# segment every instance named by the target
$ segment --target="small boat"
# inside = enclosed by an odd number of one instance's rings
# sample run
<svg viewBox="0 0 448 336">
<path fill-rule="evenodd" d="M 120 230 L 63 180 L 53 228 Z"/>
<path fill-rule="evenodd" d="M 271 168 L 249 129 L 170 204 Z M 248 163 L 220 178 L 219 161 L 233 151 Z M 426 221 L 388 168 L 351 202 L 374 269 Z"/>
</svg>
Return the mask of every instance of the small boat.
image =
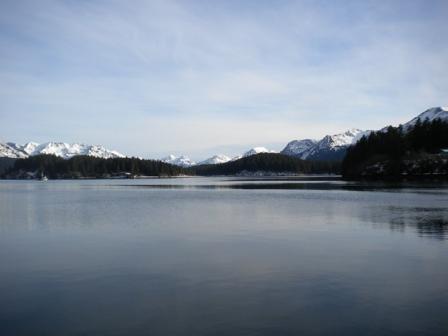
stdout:
<svg viewBox="0 0 448 336">
<path fill-rule="evenodd" d="M 48 181 L 48 178 L 43 174 L 41 174 L 40 179 L 40 181 Z"/>
</svg>

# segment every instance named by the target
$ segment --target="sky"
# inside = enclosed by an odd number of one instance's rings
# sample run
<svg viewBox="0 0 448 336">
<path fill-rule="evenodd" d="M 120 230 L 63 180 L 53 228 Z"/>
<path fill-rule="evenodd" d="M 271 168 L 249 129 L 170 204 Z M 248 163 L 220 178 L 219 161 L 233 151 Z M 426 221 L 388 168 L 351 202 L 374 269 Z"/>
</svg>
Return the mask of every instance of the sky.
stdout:
<svg viewBox="0 0 448 336">
<path fill-rule="evenodd" d="M 316 138 L 342 132 L 350 128 L 378 129 L 386 125 L 403 123 L 430 107 L 448 105 L 448 0 L 354 1 L 190 0 L 89 0 L 0 0 L 0 142 L 56 141 L 100 144 L 128 155 L 157 158 L 171 154 L 185 154 L 197 160 L 218 153 L 235 155 L 253 146 L 262 146 L 277 150 L 293 139 Z"/>
</svg>

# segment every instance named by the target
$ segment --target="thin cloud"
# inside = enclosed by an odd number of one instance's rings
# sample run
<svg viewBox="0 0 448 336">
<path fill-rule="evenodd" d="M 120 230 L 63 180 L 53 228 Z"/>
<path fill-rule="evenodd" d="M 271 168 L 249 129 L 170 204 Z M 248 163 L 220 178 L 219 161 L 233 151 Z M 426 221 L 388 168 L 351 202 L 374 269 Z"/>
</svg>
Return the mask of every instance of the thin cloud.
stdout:
<svg viewBox="0 0 448 336">
<path fill-rule="evenodd" d="M 200 1 L 88 1 L 3 1 L 0 10 L 0 132 L 5 140 L 24 142 L 30 140 L 42 141 L 55 140 L 100 143 L 134 155 L 156 156 L 161 152 L 175 150 L 202 154 L 225 145 L 279 143 L 302 137 L 316 137 L 354 127 L 370 129 L 405 121 L 428 107 L 447 104 L 448 81 L 446 61 L 448 57 L 448 28 L 443 13 L 448 9 L 445 1 L 423 2 L 395 1 L 383 3 L 377 1 L 351 2 L 282 1 L 275 4 L 271 2 L 233 1 L 211 5 Z"/>
</svg>

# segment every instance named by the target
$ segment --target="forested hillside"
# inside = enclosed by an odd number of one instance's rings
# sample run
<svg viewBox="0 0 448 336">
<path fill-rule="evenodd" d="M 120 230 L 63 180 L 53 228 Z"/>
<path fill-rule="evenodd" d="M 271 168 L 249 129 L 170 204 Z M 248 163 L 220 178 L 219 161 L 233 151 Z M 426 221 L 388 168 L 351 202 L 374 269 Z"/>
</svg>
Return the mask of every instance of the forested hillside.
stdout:
<svg viewBox="0 0 448 336">
<path fill-rule="evenodd" d="M 17 159 L 12 167 L 3 174 L 3 178 L 31 178 L 43 175 L 53 179 L 58 178 L 104 178 L 116 176 L 131 176 L 135 175 L 152 176 L 174 176 L 186 173 L 185 169 L 159 161 L 149 160 L 145 160 L 134 158 L 113 158 L 107 159 L 88 156 L 75 156 L 69 160 L 52 155 L 38 155 L 23 159 Z"/>
<path fill-rule="evenodd" d="M 337 162 L 311 161 L 305 161 L 297 158 L 275 153 L 261 153 L 259 154 L 250 156 L 221 164 L 196 166 L 189 169 L 193 174 L 206 176 L 213 175 L 232 175 L 244 173 L 253 173 L 257 172 L 272 173 L 312 174 L 318 174 L 339 173 L 341 165 Z"/>
<path fill-rule="evenodd" d="M 342 173 L 344 177 L 373 176 L 382 176 L 387 177 L 429 175 L 443 175 L 448 174 L 448 157 L 441 150 L 448 147 L 448 123 L 437 119 L 431 122 L 418 120 L 414 126 L 405 131 L 400 127 L 396 128 L 390 127 L 383 131 L 373 132 L 367 137 L 362 138 L 359 142 L 349 148 L 342 164 Z"/>
<path fill-rule="evenodd" d="M 0 175 L 4 173 L 6 171 L 13 166 L 16 159 L 14 158 L 4 157 L 0 157 Z"/>
</svg>

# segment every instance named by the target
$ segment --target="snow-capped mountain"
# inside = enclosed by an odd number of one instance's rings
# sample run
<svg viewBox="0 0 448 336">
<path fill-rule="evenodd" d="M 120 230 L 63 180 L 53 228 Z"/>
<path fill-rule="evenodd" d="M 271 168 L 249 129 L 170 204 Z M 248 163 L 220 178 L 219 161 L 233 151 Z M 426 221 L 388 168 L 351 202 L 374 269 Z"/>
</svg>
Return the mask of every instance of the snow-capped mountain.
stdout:
<svg viewBox="0 0 448 336">
<path fill-rule="evenodd" d="M 403 130 L 407 131 L 410 128 L 416 124 L 419 119 L 422 123 L 426 120 L 431 122 L 432 121 L 436 119 L 440 119 L 446 122 L 448 122 L 448 107 L 435 107 L 427 110 L 423 112 L 411 120 L 404 124 L 403 125 Z"/>
<path fill-rule="evenodd" d="M 29 156 L 22 151 L 18 150 L 12 146 L 8 144 L 4 144 L 0 143 L 0 157 L 5 157 L 18 159 L 16 158 L 25 158 Z"/>
<path fill-rule="evenodd" d="M 356 143 L 364 136 L 368 136 L 372 131 L 364 131 L 357 129 L 351 129 L 341 134 L 328 135 L 318 141 L 310 139 L 296 140 L 290 141 L 280 153 L 308 160 L 342 160 L 348 147 Z M 90 145 L 75 143 L 71 144 L 60 142 L 49 142 L 41 144 L 33 142 L 29 142 L 23 145 L 9 142 L 7 143 L 0 143 L 0 157 L 17 158 L 24 158 L 41 154 L 52 154 L 67 159 L 79 155 L 84 155 L 105 158 L 115 158 L 126 157 L 122 154 L 113 150 L 109 150 L 102 146 L 98 145 Z M 423 121 L 427 120 L 431 121 L 438 119 L 448 122 L 448 107 L 433 107 L 423 112 L 414 118 L 402 125 L 405 132 L 417 123 L 418 120 Z M 242 154 L 232 158 L 222 154 L 216 155 L 201 161 L 198 164 L 218 164 L 237 160 L 241 158 L 262 153 L 276 153 L 264 147 L 254 147 Z M 189 167 L 197 164 L 187 156 L 178 156 L 170 155 L 160 160 L 164 162 L 183 167 Z M 380 130 L 386 131 L 387 127 Z"/>
<path fill-rule="evenodd" d="M 16 150 L 21 152 L 28 156 L 32 155 L 32 154 L 40 144 L 33 142 L 29 142 L 24 145 L 20 145 L 15 143 L 10 142 L 6 144 L 8 145 Z"/>
<path fill-rule="evenodd" d="M 307 139 L 303 140 L 295 140 L 290 142 L 282 151 L 283 154 L 309 160 L 341 160 L 345 154 L 347 147 L 355 143 L 365 135 L 369 135 L 370 131 L 364 131 L 357 129 L 351 129 L 341 134 L 327 135 L 319 141 L 315 141 Z"/>
<path fill-rule="evenodd" d="M 343 158 L 345 154 L 347 147 L 354 144 L 360 140 L 364 135 L 368 135 L 371 131 L 363 131 L 359 129 L 350 129 L 343 133 L 339 134 L 331 135 L 327 135 L 314 146 L 301 155 L 301 159 L 320 160 L 339 160 Z"/>
<path fill-rule="evenodd" d="M 227 156 L 222 154 L 218 154 L 213 156 L 198 163 L 197 165 L 214 164 L 219 164 L 228 162 L 232 160 L 231 158 Z"/>
<path fill-rule="evenodd" d="M 199 162 L 197 164 L 193 163 L 192 165 L 218 164 L 225 163 L 231 161 L 235 161 L 244 157 L 246 157 L 254 155 L 261 153 L 275 153 L 275 151 L 269 150 L 264 147 L 254 147 L 240 155 L 231 158 L 225 155 L 221 154 L 215 155 L 209 158 Z"/>
<path fill-rule="evenodd" d="M 168 156 L 161 159 L 160 160 L 160 161 L 174 165 L 176 165 L 182 167 L 189 167 L 195 165 L 195 162 L 193 161 L 188 157 L 183 155 L 178 157 L 172 154 Z"/>
<path fill-rule="evenodd" d="M 199 161 L 198 165 L 205 164 L 218 164 L 225 163 L 231 161 L 235 161 L 240 159 L 246 157 L 254 155 L 261 153 L 274 153 L 274 151 L 271 151 L 263 147 L 255 147 L 239 155 L 235 156 L 231 158 L 225 155 L 219 154 L 221 155 L 216 155 L 200 162 Z"/>
<path fill-rule="evenodd" d="M 77 144 L 78 143 L 71 144 L 54 142 L 50 142 L 40 145 L 38 145 L 35 149 L 30 155 L 45 154 L 51 154 L 62 157 L 67 159 L 77 155 L 84 155 L 97 157 L 104 158 L 110 158 L 125 157 L 120 152 L 108 150 L 102 146 L 97 145 L 93 145 Z"/>
<path fill-rule="evenodd" d="M 306 139 L 302 140 L 294 140 L 288 143 L 285 148 L 281 151 L 281 153 L 289 156 L 295 156 L 300 157 L 303 153 L 307 151 L 311 148 L 316 145 L 317 141 L 315 140 L 309 139 Z"/>
<path fill-rule="evenodd" d="M 263 147 L 254 147 L 242 154 L 242 157 L 246 157 L 254 155 L 261 153 L 275 153 L 275 151 L 269 150 L 267 148 Z"/>
<path fill-rule="evenodd" d="M 31 142 L 21 145 L 14 143 L 0 144 L 0 156 L 7 157 L 24 158 L 41 154 L 51 154 L 67 159 L 79 155 L 84 155 L 102 158 L 115 158 L 126 157 L 117 151 L 109 150 L 99 145 L 93 145 L 79 144 L 77 143 L 71 144 L 59 142 L 49 142 L 41 144 L 38 144 L 34 142 Z"/>
<path fill-rule="evenodd" d="M 31 155 L 36 149 L 39 145 L 38 143 L 34 142 L 27 142 L 22 148 L 22 149 L 26 154 Z"/>
<path fill-rule="evenodd" d="M 312 144 L 312 140 L 307 139 L 303 140 L 296 140 L 289 142 L 281 152 L 283 154 L 309 160 L 342 160 L 348 147 L 356 143 L 364 136 L 368 136 L 372 131 L 364 131 L 357 129 L 351 129 L 343 133 L 332 135 L 328 135 L 316 143 Z M 422 122 L 426 120 L 431 121 L 438 119 L 448 122 L 448 107 L 435 107 L 427 110 L 420 114 L 403 125 L 403 130 L 406 131 L 416 124 L 419 119 Z M 386 131 L 387 127 L 380 130 L 382 131 Z"/>
</svg>

